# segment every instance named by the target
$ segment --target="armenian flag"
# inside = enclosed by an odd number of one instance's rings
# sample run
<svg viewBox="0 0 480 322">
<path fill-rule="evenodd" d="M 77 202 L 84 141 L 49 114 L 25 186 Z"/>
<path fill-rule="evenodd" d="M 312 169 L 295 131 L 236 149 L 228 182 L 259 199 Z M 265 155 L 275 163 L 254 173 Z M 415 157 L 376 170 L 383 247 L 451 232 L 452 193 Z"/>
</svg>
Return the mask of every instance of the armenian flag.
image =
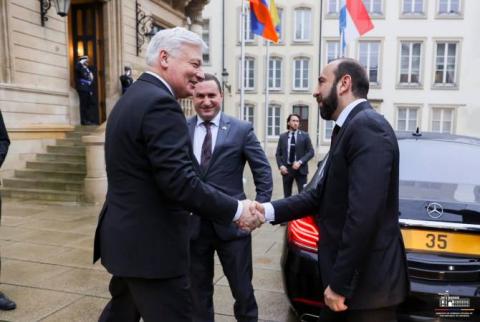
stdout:
<svg viewBox="0 0 480 322">
<path fill-rule="evenodd" d="M 279 41 L 280 21 L 279 15 L 275 5 L 274 0 L 269 0 L 269 2 L 266 0 L 250 0 L 250 11 L 251 31 L 256 34 L 266 39 L 276 43 Z"/>
</svg>

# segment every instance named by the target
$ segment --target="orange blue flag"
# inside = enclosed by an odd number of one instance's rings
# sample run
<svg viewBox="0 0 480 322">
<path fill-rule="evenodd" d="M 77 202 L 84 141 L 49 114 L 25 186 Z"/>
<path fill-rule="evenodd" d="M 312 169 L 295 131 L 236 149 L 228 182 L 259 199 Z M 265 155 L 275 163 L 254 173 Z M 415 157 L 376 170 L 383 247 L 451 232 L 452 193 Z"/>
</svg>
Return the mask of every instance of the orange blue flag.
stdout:
<svg viewBox="0 0 480 322">
<path fill-rule="evenodd" d="M 280 20 L 273 0 L 269 0 L 269 2 L 266 0 L 250 0 L 250 8 L 251 30 L 253 33 L 258 35 L 264 38 L 272 41 L 276 43 L 279 41 Z"/>
</svg>

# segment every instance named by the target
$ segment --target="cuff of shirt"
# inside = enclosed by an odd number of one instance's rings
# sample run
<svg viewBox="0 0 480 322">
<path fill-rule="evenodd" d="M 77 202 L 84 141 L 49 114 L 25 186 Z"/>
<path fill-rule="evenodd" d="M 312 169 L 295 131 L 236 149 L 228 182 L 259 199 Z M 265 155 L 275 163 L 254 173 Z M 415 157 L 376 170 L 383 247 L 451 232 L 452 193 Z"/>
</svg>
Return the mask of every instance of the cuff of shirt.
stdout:
<svg viewBox="0 0 480 322">
<path fill-rule="evenodd" d="M 275 211 L 271 203 L 263 203 L 262 205 L 264 206 L 265 212 L 265 218 L 266 222 L 270 222 L 275 221 Z"/>
<path fill-rule="evenodd" d="M 238 203 L 238 205 L 237 210 L 233 219 L 233 221 L 237 221 L 240 218 L 243 211 L 243 205 L 241 201 L 237 201 Z"/>
</svg>

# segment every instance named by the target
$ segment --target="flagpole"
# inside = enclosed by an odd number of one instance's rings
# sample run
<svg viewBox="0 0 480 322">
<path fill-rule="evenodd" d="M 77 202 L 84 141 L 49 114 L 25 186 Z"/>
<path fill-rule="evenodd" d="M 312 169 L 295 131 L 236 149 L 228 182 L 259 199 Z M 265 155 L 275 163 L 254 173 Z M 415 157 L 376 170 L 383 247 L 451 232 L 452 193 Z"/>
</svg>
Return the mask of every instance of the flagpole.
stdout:
<svg viewBox="0 0 480 322">
<path fill-rule="evenodd" d="M 244 0 L 242 0 L 242 4 L 241 33 L 241 59 L 240 76 L 241 74 L 240 81 L 240 111 L 239 115 L 241 120 L 244 120 L 244 110 L 245 78 L 245 43 L 246 27 L 245 29 L 246 14 L 245 9 L 246 9 Z"/>
<path fill-rule="evenodd" d="M 265 88 L 265 116 L 264 120 L 265 124 L 264 133 L 264 150 L 266 153 L 267 147 L 267 141 L 268 121 L 268 113 L 269 93 L 269 47 L 270 41 L 266 40 L 265 40 L 266 44 L 266 67 Z"/>
</svg>

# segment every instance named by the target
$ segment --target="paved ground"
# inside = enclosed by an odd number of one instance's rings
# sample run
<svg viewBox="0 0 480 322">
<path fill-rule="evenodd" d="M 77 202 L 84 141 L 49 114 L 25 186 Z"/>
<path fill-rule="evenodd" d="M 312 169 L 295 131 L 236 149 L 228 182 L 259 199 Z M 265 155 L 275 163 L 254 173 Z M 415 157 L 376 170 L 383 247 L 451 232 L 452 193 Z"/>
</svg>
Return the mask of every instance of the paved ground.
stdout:
<svg viewBox="0 0 480 322">
<path fill-rule="evenodd" d="M 63 206 L 4 200 L 3 205 L 2 225 L 0 229 L 0 243 L 2 258 L 2 272 L 0 289 L 17 302 L 18 309 L 8 312 L 0 311 L 0 321 L 96 321 L 102 309 L 110 297 L 107 286 L 110 276 L 100 264 L 91 265 L 93 236 L 100 207 L 88 206 Z M 279 264 L 284 231 L 284 227 L 266 225 L 256 231 L 253 238 L 254 270 L 254 285 L 259 308 L 260 320 L 265 321 L 292 322 L 296 320 L 289 313 L 287 301 L 283 292 Z M 233 321 L 232 300 L 226 279 L 221 270 L 221 266 L 217 264 L 215 278 L 215 306 L 217 314 L 217 322 Z"/>
</svg>

